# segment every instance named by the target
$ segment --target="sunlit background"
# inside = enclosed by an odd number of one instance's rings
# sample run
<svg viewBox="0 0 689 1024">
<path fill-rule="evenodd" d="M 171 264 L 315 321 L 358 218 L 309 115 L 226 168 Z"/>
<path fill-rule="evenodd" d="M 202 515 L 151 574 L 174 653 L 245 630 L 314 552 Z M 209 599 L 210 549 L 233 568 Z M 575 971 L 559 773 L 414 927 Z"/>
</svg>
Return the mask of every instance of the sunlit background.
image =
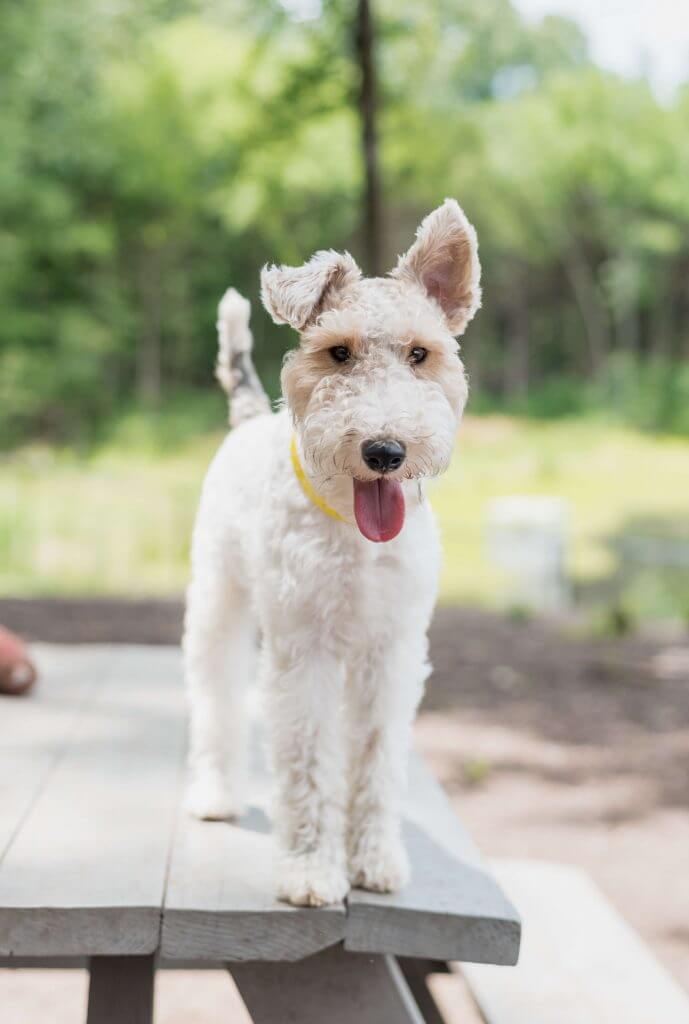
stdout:
<svg viewBox="0 0 689 1024">
<path fill-rule="evenodd" d="M 294 338 L 271 324 L 257 302 L 258 269 L 265 261 L 300 262 L 320 247 L 348 248 L 369 270 L 385 271 L 408 243 L 420 218 L 447 195 L 457 196 L 478 228 L 485 281 L 485 305 L 462 343 L 473 389 L 453 468 L 432 490 L 448 553 L 441 600 L 527 613 L 532 609 L 569 613 L 587 626 L 622 630 L 689 621 L 689 19 L 681 5 L 557 0 L 374 0 L 371 4 L 301 0 L 121 0 L 24 1 L 3 13 L 0 186 L 0 590 L 4 595 L 179 594 L 186 583 L 188 542 L 200 480 L 225 427 L 224 403 L 213 381 L 215 304 L 229 282 L 253 298 L 258 369 L 275 398 L 281 357 Z M 362 11 L 372 18 L 372 33 L 362 33 Z M 363 159 L 363 128 L 369 133 L 368 166 Z"/>
</svg>

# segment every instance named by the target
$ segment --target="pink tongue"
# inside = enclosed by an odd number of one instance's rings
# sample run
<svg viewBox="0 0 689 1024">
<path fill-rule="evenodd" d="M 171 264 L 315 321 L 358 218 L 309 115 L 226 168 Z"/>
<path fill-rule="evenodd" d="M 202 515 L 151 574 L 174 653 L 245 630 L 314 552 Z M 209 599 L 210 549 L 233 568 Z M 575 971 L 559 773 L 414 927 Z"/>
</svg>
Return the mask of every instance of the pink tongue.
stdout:
<svg viewBox="0 0 689 1024">
<path fill-rule="evenodd" d="M 405 503 L 401 484 L 395 479 L 379 478 L 373 481 L 365 482 L 354 479 L 354 509 L 356 521 L 360 531 L 369 541 L 380 542 L 389 541 L 398 535 L 403 527 L 405 515 Z"/>
</svg>

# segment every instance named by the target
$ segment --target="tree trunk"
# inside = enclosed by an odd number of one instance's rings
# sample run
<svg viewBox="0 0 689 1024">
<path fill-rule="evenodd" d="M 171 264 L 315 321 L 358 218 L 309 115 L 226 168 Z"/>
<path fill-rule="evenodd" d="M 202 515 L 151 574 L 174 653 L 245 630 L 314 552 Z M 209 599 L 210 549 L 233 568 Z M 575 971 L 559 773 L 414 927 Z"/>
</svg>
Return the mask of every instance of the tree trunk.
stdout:
<svg viewBox="0 0 689 1024">
<path fill-rule="evenodd" d="M 571 239 L 569 245 L 564 248 L 562 257 L 565 270 L 574 294 L 583 322 L 588 345 L 590 369 L 593 379 L 600 379 L 606 370 L 609 351 L 609 339 L 607 314 L 600 295 L 594 274 L 575 240 Z"/>
<path fill-rule="evenodd" d="M 514 399 L 526 399 L 529 388 L 529 351 L 530 333 L 529 314 L 525 296 L 525 290 L 521 287 L 521 281 L 516 280 L 517 287 L 509 297 L 506 313 L 506 332 L 507 350 L 504 365 L 505 369 L 504 390 L 507 397 Z"/>
<path fill-rule="evenodd" d="M 639 357 L 641 349 L 641 322 L 640 313 L 637 302 L 633 300 L 623 309 L 613 308 L 613 323 L 615 339 L 615 350 L 631 355 L 635 360 Z"/>
<path fill-rule="evenodd" d="M 673 339 L 676 334 L 676 312 L 671 293 L 656 294 L 656 300 L 651 308 L 648 325 L 649 329 L 648 354 L 653 359 L 672 359 L 673 353 Z"/>
<path fill-rule="evenodd" d="M 161 277 L 160 254 L 155 250 L 145 250 L 141 259 L 138 282 L 141 307 L 141 330 L 137 352 L 136 372 L 138 397 L 142 404 L 155 407 L 160 403 L 162 376 L 161 360 L 162 356 L 161 291 Z"/>
<path fill-rule="evenodd" d="M 376 72 L 374 51 L 375 43 L 375 30 L 370 0 L 358 0 L 354 40 L 360 78 L 358 96 L 358 109 L 361 125 L 361 136 L 365 183 L 362 213 L 362 228 L 365 270 L 375 276 L 382 274 L 381 253 L 382 216 L 379 169 L 378 165 Z"/>
</svg>

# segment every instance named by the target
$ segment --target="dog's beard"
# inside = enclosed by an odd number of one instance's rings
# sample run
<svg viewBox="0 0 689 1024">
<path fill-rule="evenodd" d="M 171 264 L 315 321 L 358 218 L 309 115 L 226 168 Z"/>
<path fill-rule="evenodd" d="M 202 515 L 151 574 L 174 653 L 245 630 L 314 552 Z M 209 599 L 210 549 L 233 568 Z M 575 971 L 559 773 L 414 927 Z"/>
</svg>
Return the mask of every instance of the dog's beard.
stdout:
<svg viewBox="0 0 689 1024">
<path fill-rule="evenodd" d="M 361 458 L 361 438 L 351 432 L 331 447 L 324 432 L 319 434 L 313 421 L 301 436 L 306 468 L 317 490 L 322 491 L 327 495 L 334 484 L 342 500 L 351 493 L 352 509 L 357 527 L 365 538 L 374 542 L 387 542 L 398 536 L 405 523 L 406 503 L 403 485 L 404 481 L 420 481 L 439 475 L 447 469 L 452 451 L 449 437 L 442 446 L 406 438 L 408 456 L 403 466 L 393 474 L 373 477 Z"/>
<path fill-rule="evenodd" d="M 333 481 L 338 480 L 345 486 L 344 477 L 352 481 L 351 498 L 355 521 L 363 536 L 374 542 L 390 541 L 401 532 L 405 521 L 405 498 L 401 482 L 408 480 L 421 480 L 439 475 L 446 470 L 450 460 L 458 418 L 437 392 L 430 392 L 421 416 L 408 413 L 390 414 L 383 404 L 331 402 L 311 410 L 302 423 L 297 425 L 307 468 L 317 488 L 327 490 Z M 368 438 L 393 437 L 405 446 L 406 462 L 393 474 L 373 477 L 362 459 L 362 445 Z M 411 408 L 418 408 L 410 400 L 406 404 Z"/>
</svg>

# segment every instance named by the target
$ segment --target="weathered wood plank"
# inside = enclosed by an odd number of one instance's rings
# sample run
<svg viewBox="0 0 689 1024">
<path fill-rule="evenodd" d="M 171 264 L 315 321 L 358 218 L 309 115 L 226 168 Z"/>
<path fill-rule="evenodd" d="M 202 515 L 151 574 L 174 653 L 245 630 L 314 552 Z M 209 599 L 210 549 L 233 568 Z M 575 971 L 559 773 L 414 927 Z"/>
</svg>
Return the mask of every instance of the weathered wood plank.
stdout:
<svg viewBox="0 0 689 1024">
<path fill-rule="evenodd" d="M 87 1024 L 151 1024 L 153 1016 L 154 970 L 154 957 L 150 955 L 126 957 L 95 957 L 91 959 Z"/>
<path fill-rule="evenodd" d="M 388 896 L 357 891 L 350 893 L 346 921 L 340 907 L 316 911 L 288 907 L 274 898 L 273 843 L 266 814 L 268 782 L 258 763 L 254 765 L 253 809 L 240 824 L 184 822 L 179 827 L 173 854 L 162 934 L 162 955 L 170 958 L 199 956 L 230 961 L 259 960 L 298 960 L 344 939 L 347 950 L 417 957 L 514 963 L 518 954 L 520 927 L 517 915 L 482 862 L 439 787 L 418 759 L 414 758 L 405 837 L 412 857 L 413 880 L 403 892 Z"/>
<path fill-rule="evenodd" d="M 317 910 L 292 907 L 276 899 L 274 872 L 275 851 L 267 812 L 269 786 L 257 752 L 252 767 L 249 811 L 239 823 L 195 821 L 187 816 L 181 817 L 173 850 L 162 931 L 161 955 L 170 958 L 203 958 L 230 961 L 260 960 L 273 961 L 293 961 L 309 956 L 342 940 L 345 927 L 345 911 L 342 905 Z"/>
<path fill-rule="evenodd" d="M 39 682 L 32 693 L 20 699 L 0 696 L 0 718 L 2 733 L 0 748 L 0 863 L 41 789 L 69 743 L 72 732 L 87 700 L 93 696 L 98 674 L 102 669 L 102 648 L 84 648 L 76 664 L 69 648 L 50 648 L 36 645 L 32 652 L 36 658 L 39 671 Z"/>
<path fill-rule="evenodd" d="M 391 957 L 370 957 L 346 953 L 338 946 L 296 963 L 269 964 L 253 963 L 235 964 L 229 969 L 255 1024 L 276 1024 L 284 1022 L 298 1022 L 302 1024 L 396 1024 L 425 1024 L 423 1019 L 410 993 L 398 964 Z"/>
<path fill-rule="evenodd" d="M 413 758 L 410 791 L 406 812 L 406 841 L 412 857 L 413 880 L 403 892 L 389 896 L 355 891 L 349 895 L 346 920 L 341 907 L 318 910 L 292 908 L 274 899 L 274 850 L 267 813 L 269 785 L 257 742 L 253 751 L 251 813 L 238 825 L 199 823 L 186 818 L 180 823 L 173 852 L 162 934 L 162 955 L 171 958 L 201 957 L 230 960 L 299 960 L 344 939 L 347 950 L 446 960 L 457 959 L 513 964 L 519 954 L 520 920 L 486 867 L 439 786 L 418 758 Z"/>
<path fill-rule="evenodd" d="M 354 890 L 349 894 L 345 948 L 352 951 L 394 954 L 398 956 L 493 963 L 507 965 L 515 963 L 519 954 L 520 932 L 519 916 L 481 859 L 474 845 L 461 825 L 441 788 L 418 758 L 414 756 L 411 767 L 409 796 L 405 811 L 405 839 L 412 863 L 412 880 L 401 892 L 387 895 Z"/>
<path fill-rule="evenodd" d="M 44 649 L 44 694 L 55 702 L 44 707 L 50 740 L 43 771 L 26 791 L 25 818 L 0 867 L 0 957 L 31 957 L 142 954 L 156 950 L 169 844 L 177 801 L 185 728 L 180 654 L 175 648 Z M 343 906 L 318 910 L 293 908 L 274 899 L 273 844 L 267 817 L 267 779 L 257 771 L 248 816 L 239 825 L 200 823 L 182 815 L 172 853 L 162 932 L 162 955 L 169 959 L 242 960 L 297 960 L 344 941 L 348 950 L 435 958 L 515 962 L 519 939 L 519 919 L 484 866 L 439 788 L 418 761 L 414 762 L 406 833 L 413 861 L 413 880 L 404 892 L 387 897 L 355 891 L 350 898 L 347 918 Z M 18 741 L 20 758 L 31 760 L 34 735 L 29 714 Z M 61 677 L 67 687 L 64 703 L 56 702 Z M 60 747 L 56 736 L 67 733 L 67 742 Z M 83 691 L 71 680 L 83 679 Z"/>
<path fill-rule="evenodd" d="M 179 652 L 172 649 L 124 648 L 74 649 L 53 653 L 67 673 L 67 658 L 73 661 L 75 673 L 81 672 L 86 659 L 88 671 L 97 679 L 93 696 L 82 708 L 66 748 L 40 792 L 0 866 L 0 956 L 65 956 L 137 954 L 152 953 L 157 948 L 167 863 L 178 795 L 185 731 Z M 45 692 L 51 693 L 53 652 L 43 652 Z M 26 751 L 31 752 L 32 736 L 30 727 L 25 734 Z"/>
<path fill-rule="evenodd" d="M 461 970 L 489 1024 L 616 1024 L 686 1024 L 689 1020 L 689 999 L 642 942 L 582 871 L 560 865 L 537 862 L 503 862 L 495 865 L 499 878 L 524 915 L 525 924 L 523 949 L 518 967 L 507 972 L 488 965 L 462 965 Z"/>
</svg>

